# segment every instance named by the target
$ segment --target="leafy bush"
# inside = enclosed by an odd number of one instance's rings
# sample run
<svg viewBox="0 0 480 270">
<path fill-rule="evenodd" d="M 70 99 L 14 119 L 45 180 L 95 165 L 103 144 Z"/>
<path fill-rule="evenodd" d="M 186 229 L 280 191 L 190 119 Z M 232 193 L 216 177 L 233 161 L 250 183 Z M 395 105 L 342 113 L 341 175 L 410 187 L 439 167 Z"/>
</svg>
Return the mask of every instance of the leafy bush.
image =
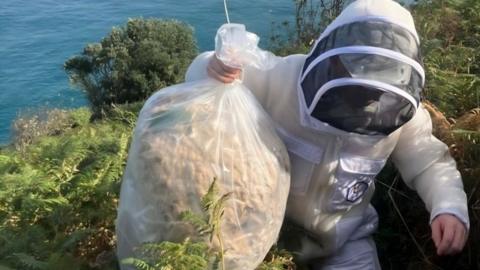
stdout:
<svg viewBox="0 0 480 270">
<path fill-rule="evenodd" d="M 130 19 L 125 26 L 113 29 L 111 33 L 100 42 L 87 45 L 82 54 L 73 57 L 66 61 L 64 67 L 72 82 L 85 91 L 96 116 L 103 110 L 114 104 L 121 104 L 145 100 L 156 90 L 182 81 L 187 67 L 197 54 L 197 49 L 192 28 L 185 24 L 174 20 L 136 19 Z"/>
</svg>

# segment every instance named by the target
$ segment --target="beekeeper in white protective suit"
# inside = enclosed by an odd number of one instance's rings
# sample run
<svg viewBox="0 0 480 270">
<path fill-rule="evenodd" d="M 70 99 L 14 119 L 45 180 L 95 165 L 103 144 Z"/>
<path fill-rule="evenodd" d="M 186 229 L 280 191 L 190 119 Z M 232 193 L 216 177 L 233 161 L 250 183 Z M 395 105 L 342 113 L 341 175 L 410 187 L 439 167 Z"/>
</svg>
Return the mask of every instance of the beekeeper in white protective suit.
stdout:
<svg viewBox="0 0 480 270">
<path fill-rule="evenodd" d="M 241 77 L 276 123 L 278 132 L 289 150 L 292 166 L 292 182 L 286 214 L 288 218 L 309 232 L 303 239 L 299 259 L 309 262 L 322 257 L 321 263 L 312 263 L 313 269 L 380 269 L 375 247 L 371 235 L 377 228 L 377 213 L 369 203 L 374 191 L 374 180 L 390 155 L 407 185 L 417 191 L 431 214 L 432 237 L 439 255 L 452 254 L 461 251 L 466 241 L 469 222 L 466 198 L 460 176 L 446 146 L 431 134 L 431 121 L 428 113 L 420 103 L 420 93 L 425 81 L 425 73 L 421 63 L 418 37 L 411 14 L 393 0 L 357 0 L 348 6 L 318 39 L 309 55 L 292 55 L 281 59 L 274 69 L 265 72 L 249 68 L 244 70 Z M 203 53 L 194 61 L 187 72 L 186 79 L 190 81 L 210 77 L 228 83 L 239 77 L 240 71 L 222 63 L 211 53 Z"/>
</svg>

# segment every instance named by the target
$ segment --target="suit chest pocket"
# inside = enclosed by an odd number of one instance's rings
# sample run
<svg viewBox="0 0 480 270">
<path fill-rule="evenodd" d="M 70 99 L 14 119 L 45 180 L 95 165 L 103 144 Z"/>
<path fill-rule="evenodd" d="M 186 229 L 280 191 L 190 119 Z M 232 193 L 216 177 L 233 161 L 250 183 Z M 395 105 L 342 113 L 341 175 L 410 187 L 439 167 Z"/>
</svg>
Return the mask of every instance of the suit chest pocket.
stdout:
<svg viewBox="0 0 480 270">
<path fill-rule="evenodd" d="M 331 191 L 331 195 L 329 198 L 328 209 L 331 211 L 338 211 L 347 209 L 362 202 L 366 193 L 369 189 L 374 188 L 374 182 L 376 175 L 381 171 L 387 160 L 381 160 L 367 159 L 363 157 L 346 154 L 340 156 L 338 165 L 334 177 Z"/>
</svg>

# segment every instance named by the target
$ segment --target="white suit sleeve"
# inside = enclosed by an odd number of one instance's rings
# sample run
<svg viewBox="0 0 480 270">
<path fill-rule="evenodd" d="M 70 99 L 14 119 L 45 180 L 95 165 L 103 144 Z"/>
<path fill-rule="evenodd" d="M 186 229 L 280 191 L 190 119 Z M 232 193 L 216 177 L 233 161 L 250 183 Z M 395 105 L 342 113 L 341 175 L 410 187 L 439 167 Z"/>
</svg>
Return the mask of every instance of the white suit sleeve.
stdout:
<svg viewBox="0 0 480 270">
<path fill-rule="evenodd" d="M 456 168 L 456 163 L 449 153 L 448 148 L 445 144 L 432 135 L 432 125 L 430 117 L 425 108 L 421 105 L 414 118 L 410 121 L 402 128 L 400 138 L 392 154 L 393 161 L 401 173 L 403 179 L 408 186 L 416 190 L 426 205 L 427 209 L 430 213 L 430 223 L 437 215 L 446 213 L 452 214 L 464 222 L 467 228 L 469 228 L 469 224 L 467 200 L 460 173 Z"/>
<path fill-rule="evenodd" d="M 208 64 L 210 60 L 214 53 L 213 51 L 208 51 L 198 55 L 193 61 L 188 68 L 185 75 L 185 81 L 187 82 L 191 82 L 193 81 L 206 79 L 208 78 L 207 69 Z"/>
</svg>

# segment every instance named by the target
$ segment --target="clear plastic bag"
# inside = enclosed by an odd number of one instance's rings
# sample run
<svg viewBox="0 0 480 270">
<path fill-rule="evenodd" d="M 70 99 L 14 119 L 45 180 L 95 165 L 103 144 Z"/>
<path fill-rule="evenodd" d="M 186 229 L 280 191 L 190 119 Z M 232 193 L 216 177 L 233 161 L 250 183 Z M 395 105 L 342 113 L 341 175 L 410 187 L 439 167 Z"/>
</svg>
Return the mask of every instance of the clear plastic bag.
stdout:
<svg viewBox="0 0 480 270">
<path fill-rule="evenodd" d="M 221 235 L 225 252 L 225 269 L 231 270 L 242 269 L 251 270 L 258 266 L 276 240 L 283 221 L 290 183 L 289 161 L 286 149 L 276 132 L 272 121 L 250 91 L 239 80 L 229 85 L 210 79 L 172 86 L 161 90 L 149 98 L 141 111 L 130 150 L 126 169 L 122 184 L 117 222 L 118 259 L 134 256 L 133 248 L 144 242 L 181 241 L 187 236 L 195 235 L 195 227 L 179 219 L 180 213 L 189 210 L 197 214 L 202 213 L 200 201 L 215 177 L 221 194 L 232 193 L 224 205 L 225 211 L 221 221 Z M 225 40 L 217 48 L 217 55 L 222 55 L 221 60 L 238 59 L 229 63 L 241 66 L 251 63 L 265 63 L 265 53 L 258 55 L 248 53 L 249 62 L 239 62 L 245 49 L 237 48 L 226 41 L 243 40 L 237 35 L 247 35 L 253 37 L 243 26 L 230 24 L 219 29 L 217 36 L 217 45 L 219 39 Z M 219 242 L 213 241 L 212 245 L 217 246 Z M 258 39 L 251 44 L 257 46 Z"/>
</svg>

